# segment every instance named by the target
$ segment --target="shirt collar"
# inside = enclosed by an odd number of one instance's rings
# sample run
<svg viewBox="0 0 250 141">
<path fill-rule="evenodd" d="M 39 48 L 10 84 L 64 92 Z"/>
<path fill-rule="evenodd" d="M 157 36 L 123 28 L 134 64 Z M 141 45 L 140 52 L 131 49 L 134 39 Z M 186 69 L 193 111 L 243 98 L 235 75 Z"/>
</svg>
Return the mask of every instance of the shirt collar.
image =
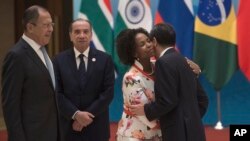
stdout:
<svg viewBox="0 0 250 141">
<path fill-rule="evenodd" d="M 82 53 L 81 53 L 74 47 L 75 58 L 78 58 L 79 55 L 82 54 L 86 57 L 88 58 L 89 54 L 90 47 L 89 47 Z"/>
<path fill-rule="evenodd" d="M 22 38 L 36 51 L 37 52 L 40 48 L 42 46 L 37 43 L 35 41 L 24 34 L 23 33 Z"/>
<path fill-rule="evenodd" d="M 140 69 L 143 70 L 143 66 L 142 65 L 139 61 L 135 60 L 134 64 Z"/>
<path fill-rule="evenodd" d="M 165 54 L 165 52 L 166 52 L 170 49 L 174 47 L 168 47 L 162 51 L 159 57 L 159 58 Z"/>
</svg>

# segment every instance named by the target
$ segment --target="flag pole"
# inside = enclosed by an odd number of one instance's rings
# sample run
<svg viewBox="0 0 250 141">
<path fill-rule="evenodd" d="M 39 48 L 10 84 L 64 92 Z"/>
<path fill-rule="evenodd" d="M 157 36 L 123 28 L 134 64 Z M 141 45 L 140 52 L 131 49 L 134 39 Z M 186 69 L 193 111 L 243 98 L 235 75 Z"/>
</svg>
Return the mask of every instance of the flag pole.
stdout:
<svg viewBox="0 0 250 141">
<path fill-rule="evenodd" d="M 222 130 L 224 128 L 221 121 L 221 100 L 219 99 L 221 99 L 220 95 L 220 91 L 218 91 L 216 92 L 217 96 L 217 110 L 218 120 L 214 128 L 218 130 Z"/>
</svg>

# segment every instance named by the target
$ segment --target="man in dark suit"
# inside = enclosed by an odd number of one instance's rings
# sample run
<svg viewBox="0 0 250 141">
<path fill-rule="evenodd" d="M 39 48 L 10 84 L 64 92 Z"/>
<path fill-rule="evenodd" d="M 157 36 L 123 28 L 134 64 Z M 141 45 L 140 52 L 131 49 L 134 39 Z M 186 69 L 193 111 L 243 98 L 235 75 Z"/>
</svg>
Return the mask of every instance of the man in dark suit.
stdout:
<svg viewBox="0 0 250 141">
<path fill-rule="evenodd" d="M 171 25 L 167 24 L 157 24 L 152 28 L 150 35 L 153 40 L 153 44 L 155 47 L 157 60 L 155 66 L 155 94 L 156 98 L 154 102 L 144 105 L 141 104 L 129 107 L 134 114 L 145 114 L 148 120 L 159 119 L 162 133 L 163 141 L 205 141 L 205 135 L 204 128 L 202 122 L 202 117 L 205 113 L 208 105 L 208 99 L 199 82 L 198 81 L 196 76 L 191 69 L 187 63 L 185 58 L 181 55 L 174 49 L 175 43 L 175 32 Z"/>
<path fill-rule="evenodd" d="M 55 80 L 53 70 L 53 66 L 43 46 L 48 45 L 53 29 L 52 19 L 48 11 L 42 7 L 38 6 L 31 6 L 24 12 L 23 19 L 24 32 L 21 38 L 7 54 L 4 60 L 2 71 L 2 90 L 3 112 L 8 134 L 8 141 L 58 141 L 58 113 L 56 104 L 55 87 Z"/>
<path fill-rule="evenodd" d="M 57 86 L 59 108 L 59 112 L 61 116 L 63 131 L 63 138 L 67 141 L 108 141 L 110 136 L 109 119 L 109 105 L 113 99 L 114 89 L 114 66 L 110 55 L 107 54 L 89 46 L 92 38 L 92 25 L 89 20 L 81 19 L 76 19 L 71 24 L 69 30 L 70 38 L 74 46 L 56 56 L 53 62 L 54 64 L 58 87 Z"/>
</svg>

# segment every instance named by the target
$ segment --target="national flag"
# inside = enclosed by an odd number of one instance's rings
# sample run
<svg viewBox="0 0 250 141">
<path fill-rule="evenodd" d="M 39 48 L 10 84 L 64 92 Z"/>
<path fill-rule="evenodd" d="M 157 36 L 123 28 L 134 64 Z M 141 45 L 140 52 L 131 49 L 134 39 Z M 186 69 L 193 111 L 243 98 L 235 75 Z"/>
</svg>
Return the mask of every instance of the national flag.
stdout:
<svg viewBox="0 0 250 141">
<path fill-rule="evenodd" d="M 118 13 L 115 21 L 114 30 L 114 37 L 116 38 L 119 33 L 124 29 L 129 28 L 135 28 L 142 27 L 149 31 L 151 30 L 153 23 L 149 0 L 120 0 L 118 6 Z M 116 48 L 114 48 L 114 59 L 115 63 L 118 68 L 118 72 L 121 74 L 124 74 L 128 68 L 128 66 L 122 65 L 119 60 L 118 56 L 116 52 Z"/>
<path fill-rule="evenodd" d="M 79 17 L 90 20 L 93 26 L 93 33 L 92 40 L 95 47 L 100 50 L 107 52 L 107 53 L 112 55 L 113 51 L 113 20 L 111 8 L 110 0 L 82 0 L 81 6 L 80 9 Z"/>
<path fill-rule="evenodd" d="M 155 24 L 159 23 L 164 21 L 165 22 L 172 24 L 176 32 L 176 46 L 180 52 L 184 55 L 189 58 L 192 58 L 193 50 L 193 42 L 194 22 L 194 16 L 192 0 L 160 0 L 159 2 L 158 11 L 156 12 L 155 19 Z"/>
<path fill-rule="evenodd" d="M 249 41 L 250 35 L 250 13 L 249 9 L 250 5 L 250 1 L 248 0 L 241 0 L 240 3 L 237 20 L 237 33 L 238 49 L 238 53 L 239 65 L 241 70 L 247 78 L 249 81 L 250 79 L 250 54 L 249 56 L 250 50 L 250 39 Z"/>
<path fill-rule="evenodd" d="M 195 20 L 195 32 L 194 55 L 194 59 L 200 66 L 203 72 L 208 80 L 213 86 L 216 90 L 220 90 L 230 79 L 234 73 L 237 68 L 236 47 L 236 19 L 234 7 L 232 1 L 230 0 L 219 1 L 215 0 L 200 0 L 199 5 L 198 13 Z"/>
</svg>

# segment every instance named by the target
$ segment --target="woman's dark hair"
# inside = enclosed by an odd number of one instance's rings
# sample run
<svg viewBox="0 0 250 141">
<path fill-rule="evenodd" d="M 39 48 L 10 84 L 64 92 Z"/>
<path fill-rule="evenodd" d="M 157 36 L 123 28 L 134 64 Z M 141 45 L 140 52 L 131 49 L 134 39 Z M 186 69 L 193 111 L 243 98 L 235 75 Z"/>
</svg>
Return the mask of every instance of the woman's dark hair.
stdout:
<svg viewBox="0 0 250 141">
<path fill-rule="evenodd" d="M 159 44 L 165 46 L 174 46 L 176 42 L 176 35 L 174 29 L 170 24 L 166 23 L 161 23 L 154 25 L 154 26 L 150 33 L 150 38 L 155 38 L 158 43 Z"/>
<path fill-rule="evenodd" d="M 135 59 L 136 49 L 136 43 L 135 38 L 138 33 L 140 33 L 144 34 L 149 37 L 149 34 L 145 29 L 141 28 L 137 28 L 135 29 L 125 29 L 119 33 L 116 39 L 116 42 L 117 52 L 121 62 L 126 65 L 133 65 L 136 58 Z"/>
</svg>

